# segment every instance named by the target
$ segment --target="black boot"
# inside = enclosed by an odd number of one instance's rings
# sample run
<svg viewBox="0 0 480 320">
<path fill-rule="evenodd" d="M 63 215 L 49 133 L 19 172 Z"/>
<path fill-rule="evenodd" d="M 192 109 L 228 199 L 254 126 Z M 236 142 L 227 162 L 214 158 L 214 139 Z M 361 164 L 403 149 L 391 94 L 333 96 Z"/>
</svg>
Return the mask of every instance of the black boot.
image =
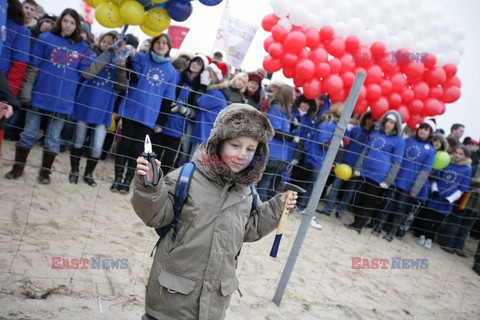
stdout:
<svg viewBox="0 0 480 320">
<path fill-rule="evenodd" d="M 15 163 L 12 168 L 12 170 L 5 174 L 5 178 L 11 180 L 15 179 L 21 176 L 23 173 L 26 161 L 31 148 L 29 148 L 17 145 L 15 151 Z"/>
<path fill-rule="evenodd" d="M 71 151 L 70 158 L 71 170 L 69 176 L 69 182 L 75 184 L 77 184 L 79 175 L 79 165 L 81 157 L 82 149 L 72 148 Z"/>
<path fill-rule="evenodd" d="M 57 154 L 53 152 L 44 149 L 42 161 L 42 166 L 39 173 L 39 183 L 42 184 L 50 184 L 51 181 L 50 178 L 51 169 L 54 161 Z"/>
<path fill-rule="evenodd" d="M 119 190 L 119 192 L 123 194 L 127 194 L 129 193 L 130 185 L 135 173 L 135 169 L 129 168 L 128 167 L 127 172 L 125 178 L 121 187 Z"/>
<path fill-rule="evenodd" d="M 97 184 L 94 180 L 92 175 L 95 168 L 98 162 L 98 159 L 94 158 L 88 158 L 86 167 L 84 175 L 84 181 L 90 186 L 96 186 Z"/>
<path fill-rule="evenodd" d="M 121 187 L 124 169 L 127 160 L 125 157 L 117 155 L 115 158 L 115 178 L 113 183 L 110 189 L 113 192 L 117 192 L 119 191 Z"/>
</svg>

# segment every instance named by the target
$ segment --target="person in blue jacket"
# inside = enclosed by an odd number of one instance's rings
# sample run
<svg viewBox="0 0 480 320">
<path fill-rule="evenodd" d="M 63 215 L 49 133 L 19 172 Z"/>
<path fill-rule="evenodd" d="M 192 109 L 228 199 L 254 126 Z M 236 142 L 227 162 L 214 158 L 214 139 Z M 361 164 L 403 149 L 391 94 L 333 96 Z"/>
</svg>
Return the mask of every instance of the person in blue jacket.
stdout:
<svg viewBox="0 0 480 320">
<path fill-rule="evenodd" d="M 435 156 L 435 150 L 431 142 L 431 137 L 435 129 L 435 126 L 432 121 L 426 121 L 420 125 L 417 129 L 414 137 L 407 138 L 405 142 L 405 151 L 401 167 L 395 180 L 394 189 L 388 189 L 386 197 L 387 203 L 372 232 L 375 236 L 379 236 L 384 228 L 386 232 L 384 238 L 388 241 L 392 241 L 396 232 L 396 228 L 400 225 L 411 209 L 411 207 L 417 199 L 422 197 L 421 191 L 427 180 L 432 169 Z"/>
<path fill-rule="evenodd" d="M 162 170 L 166 175 L 173 167 L 180 147 L 182 136 L 190 140 L 193 129 L 193 124 L 191 124 L 192 129 L 187 129 L 190 125 L 189 117 L 192 109 L 187 108 L 197 105 L 197 99 L 205 92 L 207 87 L 206 82 L 201 83 L 201 73 L 210 73 L 207 69 L 208 65 L 208 60 L 206 56 L 202 54 L 197 54 L 189 61 L 187 69 L 180 73 L 179 80 L 175 93 L 175 101 L 171 103 L 165 99 L 162 104 L 163 111 L 159 116 L 152 139 L 157 154 L 161 163 Z"/>
<path fill-rule="evenodd" d="M 71 170 L 69 176 L 70 183 L 77 183 L 79 175 L 79 164 L 83 147 L 89 127 L 91 130 L 89 156 L 86 166 L 84 176 L 84 181 L 91 186 L 97 185 L 93 178 L 93 172 L 102 153 L 103 144 L 107 133 L 107 129 L 111 124 L 115 100 L 117 96 L 115 89 L 120 90 L 124 90 L 126 85 L 126 79 L 125 62 L 122 56 L 114 62 L 115 54 L 115 49 L 113 46 L 119 35 L 114 31 L 103 34 L 99 39 L 98 50 L 95 55 L 91 57 L 92 61 L 91 65 L 80 74 L 85 79 L 81 84 L 77 94 L 75 106 L 72 119 L 76 121 L 76 127 L 73 147 L 71 150 L 70 158 Z M 117 58 L 121 55 L 122 48 L 117 48 Z"/>
<path fill-rule="evenodd" d="M 354 222 L 345 226 L 360 233 L 364 226 L 371 217 L 375 218 L 378 216 L 376 203 L 383 201 L 384 191 L 388 189 L 394 182 L 402 163 L 405 146 L 405 141 L 401 135 L 402 121 L 401 116 L 396 110 L 388 110 L 382 117 L 379 122 L 379 130 L 372 133 L 367 146 L 363 151 L 356 163 L 354 171 L 354 175 L 363 177 L 363 181 L 356 192 L 354 198 Z"/>
<path fill-rule="evenodd" d="M 439 228 L 441 224 L 451 212 L 455 202 L 461 198 L 463 192 L 468 191 L 471 181 L 471 165 L 470 152 L 466 146 L 462 145 L 458 145 L 453 151 L 449 165 L 443 169 L 434 171 L 437 179 L 431 183 L 431 194 L 427 206 L 418 214 L 423 218 L 420 223 L 420 236 L 418 244 L 428 249 L 431 249 Z"/>
<path fill-rule="evenodd" d="M 228 81 L 225 81 L 223 73 L 215 63 L 211 63 L 207 68 L 210 82 L 205 93 L 197 99 L 197 109 L 187 107 L 187 112 L 191 118 L 195 117 L 195 122 L 192 134 L 191 141 L 192 145 L 191 156 L 195 153 L 196 149 L 203 143 L 207 141 L 215 119 L 219 112 L 227 106 L 230 96 L 230 91 L 228 87 Z"/>
<path fill-rule="evenodd" d="M 347 140 L 348 144 L 345 149 L 343 154 L 342 163 L 354 168 L 357 160 L 367 144 L 371 133 L 375 124 L 374 118 L 369 110 L 361 115 L 359 122 L 359 124 L 347 131 L 344 141 Z M 345 210 L 352 200 L 358 179 L 354 178 L 346 182 L 337 176 L 333 182 L 330 192 L 328 196 L 326 205 L 321 212 L 329 216 L 332 213 L 339 190 L 344 191 L 342 198 L 339 202 L 336 211 L 336 217 L 338 218 L 342 217 Z M 345 187 L 341 189 L 343 185 Z"/>
<path fill-rule="evenodd" d="M 293 88 L 287 85 L 282 85 L 273 98 L 269 102 L 267 106 L 267 116 L 271 123 L 275 131 L 274 137 L 269 144 L 270 154 L 267 160 L 267 165 L 263 175 L 257 186 L 260 198 L 264 201 L 267 201 L 269 191 L 274 191 L 281 178 L 280 174 L 287 165 L 288 153 L 288 147 L 287 143 L 294 140 L 294 136 L 290 135 L 290 130 L 291 106 L 294 101 L 295 97 Z"/>
<path fill-rule="evenodd" d="M 51 31 L 41 34 L 34 46 L 30 63 L 33 68 L 33 75 L 28 83 L 24 83 L 23 89 L 31 93 L 32 108 L 27 110 L 24 129 L 16 146 L 15 163 L 11 171 L 6 174 L 6 179 L 15 179 L 22 175 L 27 157 L 37 138 L 42 117 L 46 116 L 48 120 L 45 133 L 43 159 L 38 181 L 43 184 L 49 184 L 51 168 L 56 156 L 60 150 L 60 135 L 64 125 L 66 116 L 72 115 L 75 99 L 75 95 L 80 75 L 80 71 L 89 66 L 87 57 L 89 50 L 88 46 L 80 39 L 80 16 L 74 9 L 65 9 L 59 17 Z"/>
<path fill-rule="evenodd" d="M 127 61 L 127 67 L 129 71 L 129 85 L 126 96 L 119 108 L 119 114 L 122 118 L 122 137 L 117 146 L 117 153 L 115 159 L 115 179 L 110 189 L 112 192 L 129 193 L 130 185 L 135 173 L 136 158 L 143 152 L 146 134 L 152 135 L 159 115 L 163 99 L 175 100 L 175 90 L 179 75 L 170 62 L 171 39 L 167 34 L 163 33 L 151 39 L 149 53 L 137 53 L 132 59 Z M 122 183 L 125 164 L 127 167 L 127 171 Z"/>
</svg>

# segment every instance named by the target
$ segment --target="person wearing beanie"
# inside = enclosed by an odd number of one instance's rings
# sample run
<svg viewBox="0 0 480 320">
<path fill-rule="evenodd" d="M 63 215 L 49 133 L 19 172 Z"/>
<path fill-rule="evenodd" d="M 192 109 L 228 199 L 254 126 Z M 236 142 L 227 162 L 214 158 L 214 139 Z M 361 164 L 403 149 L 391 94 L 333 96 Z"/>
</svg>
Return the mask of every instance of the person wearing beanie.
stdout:
<svg viewBox="0 0 480 320">
<path fill-rule="evenodd" d="M 187 68 L 180 73 L 175 92 L 175 101 L 164 100 L 162 104 L 162 110 L 156 124 L 155 133 L 152 137 L 152 141 L 157 155 L 164 155 L 161 159 L 162 165 L 162 170 L 166 175 L 174 166 L 175 161 L 178 155 L 178 151 L 183 137 L 183 152 L 189 155 L 191 145 L 190 141 L 194 124 L 192 120 L 195 114 L 191 112 L 197 107 L 197 100 L 206 90 L 207 86 L 201 82 L 201 75 L 205 72 L 208 65 L 208 59 L 202 54 L 197 54 L 189 59 Z M 188 161 L 189 156 L 184 156 L 180 165 Z M 183 153 L 179 156 L 182 158 Z"/>
<path fill-rule="evenodd" d="M 396 177 L 401 165 L 405 147 L 405 142 L 401 134 L 402 122 L 401 114 L 394 110 L 388 110 L 381 118 L 379 122 L 379 130 L 373 132 L 367 145 L 360 156 L 355 165 L 354 172 L 354 176 L 361 176 L 364 180 L 356 193 L 354 203 L 354 222 L 345 226 L 360 233 L 364 226 L 370 218 L 376 219 L 378 215 L 377 203 L 384 201 L 384 194 L 387 189 L 394 184 Z"/>
<path fill-rule="evenodd" d="M 45 14 L 39 18 L 37 23 L 35 26 L 30 28 L 31 33 L 32 37 L 31 41 L 33 42 L 37 38 L 39 34 L 50 31 L 53 26 L 54 25 L 57 18 L 55 15 L 46 13 L 47 14 Z"/>
<path fill-rule="evenodd" d="M 426 199 L 428 194 L 424 188 L 432 168 L 435 157 L 435 150 L 431 142 L 431 137 L 436 127 L 431 121 L 426 121 L 417 128 L 414 137 L 410 137 L 405 140 L 405 150 L 402 163 L 399 171 L 395 180 L 395 189 L 389 189 L 386 195 L 387 203 L 372 232 L 375 236 L 379 236 L 384 228 L 386 232 L 384 238 L 388 241 L 392 241 L 394 237 L 397 227 L 401 224 L 411 210 L 413 205 Z"/>
<path fill-rule="evenodd" d="M 251 215 L 253 196 L 250 187 L 260 180 L 265 167 L 265 160 L 269 155 L 268 143 L 275 133 L 267 117 L 253 107 L 243 104 L 232 104 L 218 114 L 207 142 L 199 147 L 192 160 L 196 167 L 191 179 L 188 195 L 179 214 L 176 239 L 172 241 L 173 227 L 158 243 L 147 286 L 145 312 L 143 319 L 224 319 L 232 294 L 240 288 L 236 275 L 236 267 L 239 254 L 244 242 L 256 241 L 267 235 L 277 227 L 284 206 L 292 210 L 296 204 L 297 194 L 287 198 L 287 191 L 262 204 L 257 195 L 259 213 Z M 137 160 L 137 172 L 134 191 L 131 201 L 134 211 L 151 229 L 169 225 L 174 219 L 173 196 L 180 173 L 180 168 L 165 175 L 161 172 L 160 161 L 155 161 L 160 175 L 158 183 L 154 184 L 151 164 L 140 156 Z M 143 184 L 145 175 L 149 185 Z"/>
<path fill-rule="evenodd" d="M 245 93 L 245 95 L 247 99 L 247 103 L 252 106 L 256 108 L 257 110 L 261 110 L 263 98 L 264 96 L 263 90 L 261 85 L 262 83 L 262 79 L 258 74 L 254 73 L 248 73 L 248 82 L 247 87 Z"/>
</svg>

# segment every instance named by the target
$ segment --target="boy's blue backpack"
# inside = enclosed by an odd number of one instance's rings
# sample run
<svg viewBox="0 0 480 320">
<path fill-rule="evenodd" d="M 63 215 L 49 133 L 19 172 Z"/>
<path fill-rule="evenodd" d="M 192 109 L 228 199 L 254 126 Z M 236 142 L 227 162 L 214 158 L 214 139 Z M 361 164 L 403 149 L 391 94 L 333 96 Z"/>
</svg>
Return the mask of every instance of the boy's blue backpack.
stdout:
<svg viewBox="0 0 480 320">
<path fill-rule="evenodd" d="M 173 210 L 174 208 L 174 219 L 170 225 L 155 229 L 160 238 L 157 243 L 158 244 L 167 234 L 172 227 L 173 230 L 171 239 L 174 241 L 176 240 L 177 232 L 177 228 L 179 217 L 185 201 L 188 195 L 190 185 L 193 174 L 196 168 L 194 162 L 190 162 L 185 164 L 182 168 L 180 172 L 179 178 L 177 180 L 175 189 Z M 259 210 L 257 202 L 257 192 L 255 186 L 250 186 L 252 194 L 252 205 L 249 218 L 253 217 L 255 214 L 259 214 Z"/>
</svg>

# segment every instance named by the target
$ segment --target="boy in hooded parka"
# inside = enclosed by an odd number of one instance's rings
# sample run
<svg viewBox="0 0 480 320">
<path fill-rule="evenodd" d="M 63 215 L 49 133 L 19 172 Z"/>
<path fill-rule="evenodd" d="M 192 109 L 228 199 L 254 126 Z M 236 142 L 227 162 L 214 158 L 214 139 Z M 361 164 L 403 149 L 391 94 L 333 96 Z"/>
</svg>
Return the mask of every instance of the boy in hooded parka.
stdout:
<svg viewBox="0 0 480 320">
<path fill-rule="evenodd" d="M 239 287 L 235 272 L 236 261 L 243 242 L 253 242 L 267 235 L 277 226 L 285 201 L 289 210 L 295 206 L 297 194 L 288 199 L 286 192 L 262 204 L 258 198 L 260 213 L 250 217 L 252 202 L 250 186 L 259 181 L 264 170 L 269 151 L 268 142 L 272 139 L 274 131 L 267 117 L 255 108 L 245 104 L 233 104 L 219 113 L 207 143 L 200 146 L 192 158 L 196 168 L 191 181 L 188 196 L 180 214 L 175 242 L 171 238 L 172 229 L 158 244 L 146 291 L 146 313 L 142 319 L 223 319 L 231 296 Z M 156 186 L 151 183 L 145 188 L 142 178 L 147 174 L 148 182 L 152 180 L 152 166 L 140 156 L 137 160 L 137 173 L 135 181 L 135 189 L 131 202 L 136 213 L 149 227 L 156 228 L 169 225 L 173 218 L 173 202 L 176 183 L 180 172 L 180 168 L 164 176 L 160 170 L 160 181 Z M 156 160 L 157 168 L 160 168 L 160 162 Z"/>
<path fill-rule="evenodd" d="M 405 142 L 401 134 L 401 116 L 396 110 L 390 110 L 383 115 L 379 122 L 380 127 L 378 131 L 374 131 L 370 137 L 367 147 L 362 152 L 356 163 L 354 171 L 355 176 L 362 176 L 364 180 L 354 198 L 354 209 L 355 219 L 352 224 L 346 226 L 360 233 L 363 227 L 370 218 L 377 216 L 376 202 L 383 199 L 383 193 L 387 189 L 394 183 L 402 162 L 404 152 Z"/>
</svg>

